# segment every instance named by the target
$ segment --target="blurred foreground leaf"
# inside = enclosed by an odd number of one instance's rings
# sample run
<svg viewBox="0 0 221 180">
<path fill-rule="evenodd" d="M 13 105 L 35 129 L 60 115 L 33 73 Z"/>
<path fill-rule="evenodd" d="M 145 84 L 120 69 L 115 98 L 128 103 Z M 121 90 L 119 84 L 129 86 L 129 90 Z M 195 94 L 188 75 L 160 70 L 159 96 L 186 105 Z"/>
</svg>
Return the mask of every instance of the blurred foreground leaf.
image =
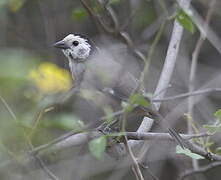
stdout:
<svg viewBox="0 0 221 180">
<path fill-rule="evenodd" d="M 27 98 L 25 95 L 28 91 L 30 85 L 27 76 L 28 78 L 28 72 L 38 64 L 40 60 L 39 58 L 27 52 L 27 51 L 15 49 L 3 49 L 5 50 L 0 50 L 0 82 L 1 86 L 0 87 L 0 91 L 3 97 L 5 97 L 8 102 L 13 106 L 15 105 L 17 110 L 26 106 L 31 107 L 29 103 L 28 105 Z M 22 102 L 25 100 L 26 103 Z"/>
<path fill-rule="evenodd" d="M 9 0 L 0 0 L 0 8 L 1 8 L 6 5 L 7 5 L 8 1 Z"/>
<path fill-rule="evenodd" d="M 112 5 L 116 5 L 120 3 L 122 1 L 120 0 L 109 0 L 108 3 L 108 4 Z"/>
<path fill-rule="evenodd" d="M 184 150 L 181 146 L 177 145 L 179 146 L 176 146 L 176 153 L 179 154 L 183 154 L 187 156 L 192 158 L 193 159 L 197 159 L 195 160 L 202 159 L 206 159 L 204 157 L 195 153 L 193 153 L 188 149 L 185 148 Z"/>
<path fill-rule="evenodd" d="M 129 103 L 135 105 L 139 105 L 145 107 L 151 106 L 150 105 L 150 103 L 143 95 L 139 94 L 136 94 L 132 95 L 129 99 Z"/>
<path fill-rule="evenodd" d="M 203 127 L 207 129 L 208 134 L 212 135 L 218 132 L 221 132 L 221 123 L 217 121 L 218 122 L 213 123 L 215 124 L 209 125 L 203 125 Z"/>
<path fill-rule="evenodd" d="M 196 29 L 196 28 L 190 17 L 182 10 L 179 10 L 176 16 L 176 20 L 183 26 L 183 28 L 192 33 L 192 34 L 195 33 Z"/>
<path fill-rule="evenodd" d="M 134 94 L 132 95 L 131 95 L 128 102 L 122 102 L 122 104 L 121 104 L 124 109 L 125 112 L 130 112 L 135 108 L 138 106 L 142 106 L 148 108 L 146 107 L 150 106 L 150 102 L 145 98 L 146 97 L 140 94 Z"/>
<path fill-rule="evenodd" d="M 219 119 L 220 122 L 221 120 L 221 109 L 217 110 L 214 114 L 215 117 Z"/>
<path fill-rule="evenodd" d="M 1 62 L 0 71 L 0 78 L 23 79 L 27 79 L 27 75 L 29 70 L 35 66 L 38 62 L 38 59 L 25 51 L 21 50 L 7 49 L 5 50 L 1 50 L 0 53 L 0 64 Z"/>
<path fill-rule="evenodd" d="M 215 152 L 220 155 L 221 155 L 221 147 L 217 147 L 219 148 L 216 148 Z"/>
<path fill-rule="evenodd" d="M 136 107 L 126 102 L 122 101 L 121 105 L 124 110 L 124 112 L 129 112 L 134 111 L 132 110 Z"/>
<path fill-rule="evenodd" d="M 98 138 L 94 139 L 89 142 L 89 149 L 92 155 L 98 159 L 101 160 L 103 158 L 107 143 L 107 137 L 105 136 L 101 136 Z"/>
<path fill-rule="evenodd" d="M 83 121 L 82 121 L 72 114 L 60 114 L 62 115 L 57 115 L 54 117 L 48 118 L 43 121 L 42 122 L 42 126 L 49 128 L 55 128 L 63 130 L 72 130 L 81 131 L 83 129 L 84 125 Z"/>
<path fill-rule="evenodd" d="M 25 0 L 9 0 L 9 8 L 12 12 L 16 12 L 22 8 L 25 2 Z"/>
<path fill-rule="evenodd" d="M 105 105 L 104 110 L 106 116 L 105 121 L 108 125 L 109 124 L 112 122 L 113 122 L 114 118 L 113 113 L 114 113 L 112 108 L 110 106 L 106 106 Z"/>
<path fill-rule="evenodd" d="M 205 128 L 206 128 L 208 133 L 212 135 L 218 132 L 221 132 L 221 109 L 217 110 L 214 114 L 214 116 L 218 119 L 212 124 L 208 124 L 202 126 Z"/>
<path fill-rule="evenodd" d="M 72 19 L 79 21 L 81 21 L 85 19 L 88 15 L 85 9 L 83 8 L 75 8 L 72 12 L 72 13 L 71 15 Z"/>
</svg>

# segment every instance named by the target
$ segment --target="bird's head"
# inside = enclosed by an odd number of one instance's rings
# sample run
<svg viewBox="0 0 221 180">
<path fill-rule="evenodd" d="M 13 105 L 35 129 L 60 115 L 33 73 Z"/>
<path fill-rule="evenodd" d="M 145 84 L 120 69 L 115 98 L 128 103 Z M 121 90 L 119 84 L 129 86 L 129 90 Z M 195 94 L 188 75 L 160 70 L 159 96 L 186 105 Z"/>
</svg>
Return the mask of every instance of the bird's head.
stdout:
<svg viewBox="0 0 221 180">
<path fill-rule="evenodd" d="M 88 58 L 92 53 L 94 49 L 94 45 L 92 41 L 90 40 L 85 36 L 77 34 L 70 34 L 67 36 L 62 40 L 57 42 L 53 45 L 54 47 L 62 49 L 63 52 L 65 56 L 72 60 L 74 60 L 82 62 L 88 59 Z"/>
</svg>

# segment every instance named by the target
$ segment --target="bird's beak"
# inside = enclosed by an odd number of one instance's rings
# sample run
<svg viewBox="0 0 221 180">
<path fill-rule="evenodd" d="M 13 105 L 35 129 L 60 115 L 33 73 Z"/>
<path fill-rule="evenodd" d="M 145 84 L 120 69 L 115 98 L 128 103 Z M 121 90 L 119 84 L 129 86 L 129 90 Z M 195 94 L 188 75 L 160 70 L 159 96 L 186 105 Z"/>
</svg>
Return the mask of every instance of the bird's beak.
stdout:
<svg viewBox="0 0 221 180">
<path fill-rule="evenodd" d="M 54 47 L 62 49 L 68 49 L 69 48 L 65 42 L 66 41 L 63 40 L 59 41 L 52 45 L 54 46 Z"/>
</svg>

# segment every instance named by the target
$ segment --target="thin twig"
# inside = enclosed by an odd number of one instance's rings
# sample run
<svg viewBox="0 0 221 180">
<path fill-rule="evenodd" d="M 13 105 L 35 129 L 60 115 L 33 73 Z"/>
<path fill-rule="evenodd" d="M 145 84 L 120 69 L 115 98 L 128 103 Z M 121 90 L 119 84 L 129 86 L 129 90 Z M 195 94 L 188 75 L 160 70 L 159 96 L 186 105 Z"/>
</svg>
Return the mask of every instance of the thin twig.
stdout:
<svg viewBox="0 0 221 180">
<path fill-rule="evenodd" d="M 38 148 L 34 149 L 30 154 L 22 156 L 20 159 L 23 159 L 23 165 L 27 167 L 38 168 L 33 164 L 37 164 L 35 158 L 31 155 L 37 155 L 41 158 L 44 159 L 44 157 L 48 157 L 48 155 L 55 154 L 60 151 L 73 147 L 77 147 L 86 143 L 90 140 L 98 137 L 102 135 L 100 132 L 95 131 L 95 132 L 80 133 L 69 137 L 66 139 L 53 145 L 46 149 L 40 150 L 42 149 Z M 210 160 L 219 161 L 221 161 L 221 156 L 205 151 L 204 149 L 192 143 L 188 143 L 188 146 L 191 151 L 200 155 Z M 2 164 L 0 164 L 0 171 L 3 171 L 9 167 L 15 167 L 16 169 L 17 162 L 12 160 L 10 160 Z M 57 157 L 53 156 L 55 158 L 47 159 L 48 164 L 55 162 Z M 169 138 L 165 138 L 165 140 L 169 140 L 172 138 L 166 133 L 165 132 L 164 136 Z M 155 137 L 152 133 L 152 139 L 158 137 L 156 136 L 161 137 L 158 139 L 162 139 L 162 136 L 158 136 L 156 132 Z M 150 140 L 150 136 L 149 135 L 149 139 L 146 140 Z M 181 134 L 181 137 L 186 138 L 182 136 Z M 147 132 L 145 136 L 148 134 Z M 35 150 L 38 149 L 38 151 Z"/>
<path fill-rule="evenodd" d="M 166 92 L 167 91 L 161 91 L 167 89 L 170 84 L 170 82 L 175 66 L 176 61 L 177 59 L 179 48 L 179 47 L 183 33 L 183 27 L 175 20 L 171 38 L 169 44 L 165 61 L 156 89 L 154 93 L 155 95 L 157 94 L 159 99 L 162 99 L 164 96 Z M 151 127 L 153 123 L 148 123 L 152 121 L 150 118 L 145 117 L 142 122 L 138 130 L 140 132 L 144 132 L 150 129 L 150 125 Z M 184 6 L 188 8 L 189 5 L 191 0 L 182 0 L 181 2 Z M 156 110 L 159 110 L 161 103 L 162 102 L 155 102 L 154 105 Z"/>
<path fill-rule="evenodd" d="M 155 102 L 160 102 L 174 100 L 181 98 L 185 98 L 190 96 L 203 95 L 209 93 L 217 92 L 221 92 L 221 88 L 207 88 L 209 89 L 204 89 L 191 92 L 181 94 L 169 97 L 167 97 L 159 99 L 153 99 L 150 101 Z"/>
<path fill-rule="evenodd" d="M 16 115 L 15 114 L 10 107 L 3 97 L 0 95 L 0 99 L 5 107 L 6 109 L 14 120 L 17 121 Z"/>
<path fill-rule="evenodd" d="M 39 165 L 44 171 L 51 179 L 52 180 L 59 180 L 59 178 L 50 171 L 44 163 L 42 159 L 37 155 L 34 155 L 36 159 L 39 164 Z"/>
<path fill-rule="evenodd" d="M 219 36 L 209 27 L 205 27 L 207 28 L 207 34 L 204 25 L 205 24 L 203 19 L 195 9 L 191 6 L 187 8 L 186 7 L 182 5 L 181 0 L 176 0 L 181 8 L 191 17 L 191 19 L 197 27 L 199 30 L 204 36 L 204 38 L 206 38 L 221 55 L 221 40 Z"/>
<path fill-rule="evenodd" d="M 133 162 L 133 170 L 135 174 L 137 179 L 140 180 L 144 180 L 144 178 L 140 169 L 138 162 L 133 153 L 130 146 L 129 147 L 127 136 L 124 136 L 125 140 L 124 138 L 125 141 L 124 142 L 126 149 L 128 152 Z"/>
<path fill-rule="evenodd" d="M 146 133 L 130 132 L 126 132 L 125 135 L 126 135 L 128 139 L 139 140 L 155 140 L 159 141 L 160 140 L 164 141 L 167 140 L 174 141 L 174 140 L 170 135 L 169 133 Z M 189 135 L 185 134 L 180 134 L 180 135 L 183 139 L 188 140 L 195 138 L 198 138 L 210 136 L 206 133 L 201 133 L 199 134 L 193 134 Z"/>
<path fill-rule="evenodd" d="M 160 27 L 159 30 L 156 35 L 153 42 L 150 47 L 147 58 L 146 59 L 145 65 L 142 73 L 141 74 L 140 79 L 140 83 L 143 83 L 144 81 L 145 75 L 146 77 L 149 70 L 149 67 L 151 63 L 152 57 L 157 44 L 158 44 L 159 41 L 163 33 L 164 28 L 165 26 L 165 22 L 163 22 Z"/>
<path fill-rule="evenodd" d="M 217 167 L 221 166 L 221 162 L 213 162 L 205 166 L 201 167 L 196 170 L 188 170 L 182 174 L 181 175 L 179 179 L 180 180 L 182 180 L 189 176 L 190 176 L 201 173 L 205 173 L 207 171 Z"/>
<path fill-rule="evenodd" d="M 109 8 L 105 10 L 108 10 L 109 16 L 110 17 L 112 22 L 115 23 L 113 26 L 108 26 L 101 18 L 99 15 L 97 15 L 85 0 L 81 0 L 82 3 L 84 7 L 90 15 L 92 18 L 93 16 L 94 21 L 100 25 L 106 33 L 112 34 L 113 35 L 118 36 L 123 39 L 123 40 L 128 46 L 132 51 L 136 57 L 137 57 L 144 62 L 145 62 L 145 56 L 141 52 L 134 48 L 133 42 L 130 37 L 126 32 L 122 31 L 117 24 L 119 24 L 116 17 L 115 13 L 111 7 L 107 7 Z M 118 27 L 119 28 L 116 28 L 114 27 Z"/>
<path fill-rule="evenodd" d="M 167 133 L 148 133 L 130 132 L 126 132 L 125 135 L 129 138 L 127 139 L 136 140 L 156 140 L 154 139 L 161 140 L 173 140 L 173 138 Z M 83 139 L 85 133 L 83 133 L 71 132 L 74 134 L 67 134 L 60 137 L 54 140 L 47 144 L 42 145 L 33 149 L 31 152 L 31 154 L 35 154 L 52 146 L 58 144 L 63 141 L 66 141 L 66 139 L 76 136 L 77 137 L 78 135 Z M 195 138 L 209 136 L 205 133 L 201 133 L 203 134 L 199 134 L 189 135 L 181 134 L 181 137 L 187 140 L 192 139 L 190 138 Z M 95 133 L 94 136 L 90 136 L 93 138 L 93 137 L 97 137 L 100 133 Z M 116 134 L 118 133 L 114 134 L 117 136 L 121 136 L 122 134 L 123 133 Z M 87 134 L 91 132 L 86 133 Z M 84 143 L 83 141 L 82 144 Z M 111 136 L 113 136 L 112 134 Z M 80 135 L 81 134 L 83 135 Z"/>
<path fill-rule="evenodd" d="M 194 50 L 192 55 L 192 59 L 190 68 L 189 85 L 189 93 L 191 93 L 194 91 L 195 87 L 196 74 L 197 69 L 198 59 L 200 52 L 202 46 L 205 39 L 204 35 L 201 32 L 200 35 L 199 39 L 198 39 Z M 194 98 L 193 96 L 189 96 L 188 101 L 188 114 L 190 117 L 188 121 L 187 120 L 188 134 L 194 133 L 193 132 L 193 127 L 192 127 L 194 120 L 194 115 L 193 117 L 194 109 Z M 208 25 L 209 25 L 212 15 L 213 9 L 214 11 L 214 6 L 216 2 L 216 0 L 212 0 L 210 3 L 210 7 L 207 13 L 206 18 L 204 25 L 205 33 L 207 34 Z M 196 170 L 199 168 L 198 162 L 196 159 L 192 159 L 193 169 Z"/>
<path fill-rule="evenodd" d="M 158 82 L 158 84 L 154 93 L 154 94 L 158 94 L 158 98 L 163 98 L 166 92 L 165 91 L 161 92 L 162 88 L 163 89 L 166 89 L 170 83 L 171 78 L 174 70 L 178 54 L 181 40 L 183 33 L 183 27 L 175 20 L 173 29 L 172 34 L 166 56 L 164 66 L 162 70 L 160 78 Z M 186 7 L 188 7 L 190 3 L 191 0 L 182 0 L 181 3 Z M 160 107 L 161 103 L 159 102 L 155 104 L 157 111 Z M 159 94 L 160 91 L 161 93 Z"/>
<path fill-rule="evenodd" d="M 49 177 L 53 180 L 59 180 L 44 164 L 44 162 L 39 157 L 35 156 L 36 159 L 40 166 Z M 0 96 L 0 99 L 7 110 L 14 120 L 17 121 L 16 115 L 15 114 L 9 106 L 2 96 Z M 29 147 L 31 147 L 32 150 L 32 146 Z M 30 143 L 28 144 L 30 145 Z"/>
</svg>

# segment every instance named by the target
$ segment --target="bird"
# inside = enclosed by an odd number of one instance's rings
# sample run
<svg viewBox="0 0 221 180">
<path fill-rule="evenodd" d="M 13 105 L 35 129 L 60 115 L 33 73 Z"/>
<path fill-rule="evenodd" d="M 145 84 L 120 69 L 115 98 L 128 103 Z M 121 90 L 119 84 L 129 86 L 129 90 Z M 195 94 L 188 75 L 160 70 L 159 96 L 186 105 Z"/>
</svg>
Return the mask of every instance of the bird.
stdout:
<svg viewBox="0 0 221 180">
<path fill-rule="evenodd" d="M 103 93 L 101 94 L 106 94 L 119 102 L 127 101 L 129 97 L 135 93 L 144 94 L 145 90 L 140 87 L 139 81 L 132 73 L 125 71 L 125 62 L 123 65 L 115 60 L 117 58 L 118 60 L 126 57 L 119 55 L 104 49 L 98 48 L 92 40 L 86 36 L 78 33 L 68 35 L 61 40 L 52 45 L 55 47 L 61 49 L 63 53 L 66 57 L 68 61 L 70 70 L 74 81 L 74 86 L 80 89 L 85 89 L 96 90 Z M 144 111 L 146 115 L 154 119 L 158 119 L 158 124 L 166 124 L 165 126 L 170 134 L 180 146 L 184 148 L 185 144 L 183 139 L 177 132 L 164 122 L 162 122 L 163 118 L 161 114 L 152 106 L 150 107 L 140 107 L 140 109 Z"/>
</svg>

